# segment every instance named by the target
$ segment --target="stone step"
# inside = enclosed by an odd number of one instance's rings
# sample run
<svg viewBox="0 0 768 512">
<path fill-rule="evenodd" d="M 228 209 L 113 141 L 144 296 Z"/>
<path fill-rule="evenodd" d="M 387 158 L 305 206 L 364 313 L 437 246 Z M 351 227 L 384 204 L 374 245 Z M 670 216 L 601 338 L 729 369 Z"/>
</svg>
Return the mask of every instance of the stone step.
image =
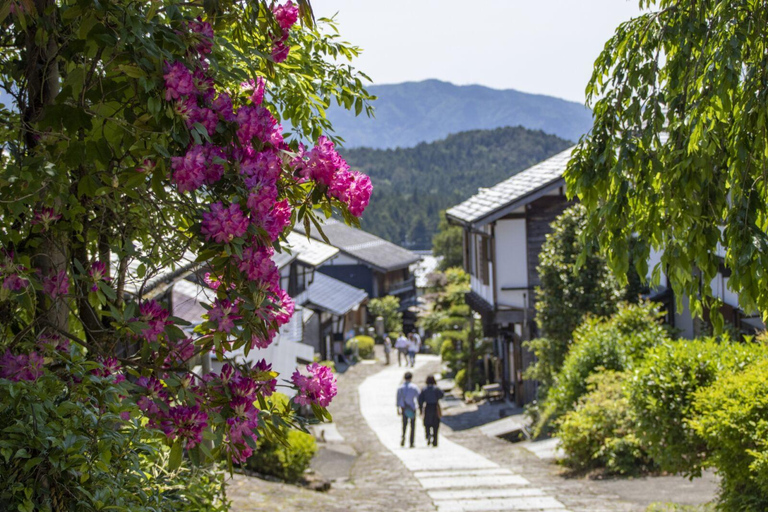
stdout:
<svg viewBox="0 0 768 512">
<path fill-rule="evenodd" d="M 413 474 L 418 478 L 448 477 L 453 476 L 473 476 L 496 475 L 512 475 L 513 473 L 509 469 L 497 467 L 499 468 L 486 468 L 464 469 L 454 469 L 425 471 L 418 471 Z"/>
<path fill-rule="evenodd" d="M 543 489 L 528 487 L 522 487 L 518 488 L 496 488 L 472 489 L 450 490 L 443 490 L 429 491 L 428 494 L 432 499 L 437 501 L 473 499 L 502 498 L 537 496 L 543 496 L 547 494 Z"/>
<path fill-rule="evenodd" d="M 545 496 L 538 496 L 536 497 L 499 498 L 468 500 L 438 501 L 435 502 L 438 512 L 484 512 L 507 511 L 545 512 L 567 512 L 562 504 L 554 498 Z"/>
<path fill-rule="evenodd" d="M 514 486 L 524 486 L 529 484 L 529 481 L 522 477 L 511 474 L 506 475 L 495 475 L 473 476 L 466 477 L 462 476 L 435 477 L 427 478 L 420 478 L 419 481 L 425 489 L 449 489 L 472 488 L 491 487 Z"/>
</svg>

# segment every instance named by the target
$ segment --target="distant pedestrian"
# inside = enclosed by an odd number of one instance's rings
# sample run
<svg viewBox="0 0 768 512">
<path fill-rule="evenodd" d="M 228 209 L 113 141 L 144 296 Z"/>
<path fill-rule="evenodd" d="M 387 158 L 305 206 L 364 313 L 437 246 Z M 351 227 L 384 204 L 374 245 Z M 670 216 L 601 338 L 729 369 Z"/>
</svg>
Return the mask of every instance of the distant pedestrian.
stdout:
<svg viewBox="0 0 768 512">
<path fill-rule="evenodd" d="M 437 447 L 438 443 L 438 431 L 442 416 L 439 401 L 443 398 L 444 394 L 436 385 L 436 380 L 432 375 L 426 378 L 426 386 L 420 393 L 418 399 L 419 405 L 419 409 L 422 415 L 425 428 L 427 444 Z"/>
<path fill-rule="evenodd" d="M 413 337 L 413 333 L 409 333 L 407 341 L 407 348 L 408 362 L 412 368 L 415 364 L 415 358 L 417 350 L 417 345 Z"/>
<path fill-rule="evenodd" d="M 401 366 L 401 358 L 405 359 L 406 367 L 408 364 L 407 354 L 408 346 L 408 341 L 403 333 L 401 332 L 395 343 L 395 348 L 398 352 L 398 366 Z"/>
<path fill-rule="evenodd" d="M 410 424 L 410 446 L 412 449 L 415 445 L 415 421 L 417 409 L 417 399 L 420 394 L 419 388 L 411 382 L 412 376 L 411 372 L 406 372 L 404 376 L 404 381 L 397 391 L 397 408 L 398 414 L 402 416 L 402 429 L 401 446 L 405 446 L 406 433 L 409 422 Z"/>
<path fill-rule="evenodd" d="M 420 335 L 415 330 L 412 334 L 414 345 L 415 343 L 415 354 L 419 354 L 421 350 L 422 345 L 422 341 Z M 414 364 L 415 362 L 415 355 L 414 357 Z"/>
<path fill-rule="evenodd" d="M 392 350 L 392 342 L 389 336 L 386 336 L 384 342 L 384 350 L 386 362 L 385 364 L 388 365 L 390 364 L 390 354 Z"/>
</svg>

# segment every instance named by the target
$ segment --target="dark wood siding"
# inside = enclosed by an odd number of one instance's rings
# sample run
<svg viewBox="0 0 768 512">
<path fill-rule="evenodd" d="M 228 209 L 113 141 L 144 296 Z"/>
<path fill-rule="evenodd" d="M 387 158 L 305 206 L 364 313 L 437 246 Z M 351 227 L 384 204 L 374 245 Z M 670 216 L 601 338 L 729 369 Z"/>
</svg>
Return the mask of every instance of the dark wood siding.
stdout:
<svg viewBox="0 0 768 512">
<path fill-rule="evenodd" d="M 547 234 L 551 232 L 550 225 L 562 211 L 572 204 L 563 196 L 544 196 L 531 203 L 527 209 L 526 223 L 527 247 L 528 282 L 530 287 L 534 287 L 540 284 L 537 268 L 539 261 L 539 255 Z M 530 293 L 530 303 L 533 307 L 533 293 Z"/>
</svg>

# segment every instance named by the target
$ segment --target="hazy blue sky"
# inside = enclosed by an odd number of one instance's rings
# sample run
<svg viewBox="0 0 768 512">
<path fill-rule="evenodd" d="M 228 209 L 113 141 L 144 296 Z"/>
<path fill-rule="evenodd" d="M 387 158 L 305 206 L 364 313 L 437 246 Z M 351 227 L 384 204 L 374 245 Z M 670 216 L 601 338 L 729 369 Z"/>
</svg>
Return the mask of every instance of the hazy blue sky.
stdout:
<svg viewBox="0 0 768 512">
<path fill-rule="evenodd" d="M 313 0 L 316 17 L 329 17 L 336 12 L 342 38 L 365 49 L 356 66 L 378 83 L 394 83 L 435 78 L 458 84 L 479 84 L 499 89 L 511 89 L 554 96 L 583 103 L 585 86 L 591 74 L 592 64 L 618 24 L 640 13 L 637 0 L 486 0 L 480 1 L 429 0 Z"/>
</svg>

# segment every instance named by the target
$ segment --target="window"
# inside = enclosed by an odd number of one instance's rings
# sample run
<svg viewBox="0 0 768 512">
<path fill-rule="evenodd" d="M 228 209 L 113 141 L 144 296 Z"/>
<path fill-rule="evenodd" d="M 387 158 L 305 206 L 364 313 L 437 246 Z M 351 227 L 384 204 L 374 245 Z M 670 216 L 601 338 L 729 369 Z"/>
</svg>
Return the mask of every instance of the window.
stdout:
<svg viewBox="0 0 768 512">
<path fill-rule="evenodd" d="M 484 236 L 478 236 L 478 243 L 479 252 L 478 257 L 478 269 L 477 276 L 485 286 L 489 284 L 489 268 L 490 242 L 491 238 Z"/>
</svg>

